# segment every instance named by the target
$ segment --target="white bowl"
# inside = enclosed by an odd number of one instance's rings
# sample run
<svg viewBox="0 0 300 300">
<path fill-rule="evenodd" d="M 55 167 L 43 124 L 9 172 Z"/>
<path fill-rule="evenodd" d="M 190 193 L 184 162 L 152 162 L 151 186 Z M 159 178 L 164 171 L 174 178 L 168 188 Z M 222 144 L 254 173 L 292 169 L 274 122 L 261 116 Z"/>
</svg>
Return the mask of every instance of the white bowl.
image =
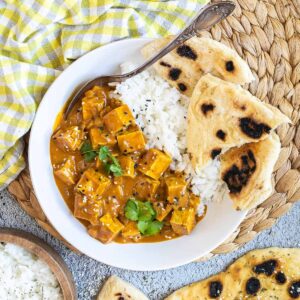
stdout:
<svg viewBox="0 0 300 300">
<path fill-rule="evenodd" d="M 46 216 L 63 238 L 83 253 L 101 262 L 114 266 L 131 270 L 150 271 L 170 268 L 185 264 L 201 257 L 210 252 L 224 241 L 237 227 L 245 216 L 246 212 L 238 212 L 233 209 L 231 203 L 224 201 L 220 203 L 209 203 L 207 214 L 203 221 L 199 223 L 190 236 L 184 236 L 173 240 L 155 243 L 120 244 L 116 243 L 105 245 L 89 236 L 84 226 L 74 217 L 61 196 L 54 180 L 50 158 L 49 143 L 56 117 L 74 90 L 81 84 L 100 75 L 118 73 L 120 64 L 129 61 L 140 63 L 144 60 L 139 51 L 150 39 L 140 38 L 119 41 L 94 50 L 83 56 L 66 69 L 53 83 L 45 95 L 38 109 L 31 131 L 29 149 L 29 166 L 34 189 L 40 204 Z"/>
</svg>

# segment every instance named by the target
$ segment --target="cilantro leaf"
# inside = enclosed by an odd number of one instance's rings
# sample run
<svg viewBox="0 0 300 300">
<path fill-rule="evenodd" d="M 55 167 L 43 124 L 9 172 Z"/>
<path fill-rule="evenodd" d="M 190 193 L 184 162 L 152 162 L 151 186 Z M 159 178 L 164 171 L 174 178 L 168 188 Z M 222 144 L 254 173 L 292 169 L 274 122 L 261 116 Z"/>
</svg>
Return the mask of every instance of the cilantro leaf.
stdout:
<svg viewBox="0 0 300 300">
<path fill-rule="evenodd" d="M 105 163 L 104 167 L 107 173 L 111 172 L 115 175 L 113 176 L 121 176 L 122 174 L 122 170 L 120 165 L 118 161 L 111 153 L 108 147 L 107 146 L 104 146 L 100 147 L 98 154 L 99 159 Z"/>
<path fill-rule="evenodd" d="M 138 219 L 138 215 L 139 211 L 138 206 L 135 202 L 136 201 L 132 200 L 129 199 L 126 204 L 125 209 L 125 214 L 126 218 L 133 221 L 137 221 Z"/>
<path fill-rule="evenodd" d="M 163 226 L 163 222 L 160 222 L 156 220 L 155 221 L 156 213 L 150 201 L 144 202 L 140 201 L 133 198 L 130 198 L 127 202 L 125 208 L 125 216 L 130 220 L 134 221 L 138 221 L 137 224 L 138 230 L 144 235 L 153 235 L 157 234 L 161 230 Z"/>
<path fill-rule="evenodd" d="M 163 226 L 163 222 L 161 222 L 156 220 L 151 222 L 150 222 L 147 228 L 144 233 L 146 235 L 154 235 L 160 232 Z"/>
<path fill-rule="evenodd" d="M 101 161 L 105 161 L 108 157 L 109 159 L 110 154 L 109 149 L 107 146 L 104 146 L 99 149 L 99 153 L 98 156 Z"/>
<path fill-rule="evenodd" d="M 83 153 L 88 152 L 93 150 L 91 145 L 89 141 L 85 141 L 82 145 L 80 149 L 81 153 Z"/>
<path fill-rule="evenodd" d="M 97 152 L 94 150 L 93 149 L 90 143 L 91 142 L 85 141 L 82 145 L 80 149 L 80 151 L 83 156 L 85 161 L 90 162 L 97 156 Z"/>
<path fill-rule="evenodd" d="M 155 218 L 156 213 L 155 212 L 153 208 L 151 203 L 149 201 L 145 202 L 138 201 L 139 209 L 139 220 L 142 221 L 150 221 Z"/>
<path fill-rule="evenodd" d="M 145 234 L 145 232 L 146 232 L 150 222 L 152 221 L 138 221 L 138 222 L 137 226 L 139 231 L 143 234 Z"/>
<path fill-rule="evenodd" d="M 146 201 L 148 202 L 144 202 L 144 204 L 150 212 L 154 219 L 156 216 L 156 212 L 153 207 L 151 203 L 152 202 Z"/>
<path fill-rule="evenodd" d="M 84 153 L 84 160 L 88 162 L 90 162 L 94 160 L 97 155 L 96 152 L 92 151 L 93 152 L 88 152 Z"/>
<path fill-rule="evenodd" d="M 122 176 L 122 170 L 120 166 L 121 165 L 111 164 L 110 167 L 110 171 L 116 176 Z"/>
<path fill-rule="evenodd" d="M 163 226 L 163 223 L 159 221 L 155 220 L 156 221 L 138 221 L 138 222 L 137 226 L 140 232 L 144 235 L 149 235 L 147 236 L 154 235 L 160 232 Z"/>
<path fill-rule="evenodd" d="M 115 158 L 117 157 L 114 157 L 114 156 L 110 154 L 112 156 L 110 157 L 113 163 L 113 164 L 118 165 L 119 165 L 119 161 Z"/>
<path fill-rule="evenodd" d="M 108 163 L 104 163 L 104 169 L 107 174 L 111 173 L 110 172 L 110 166 L 112 166 Z"/>
</svg>

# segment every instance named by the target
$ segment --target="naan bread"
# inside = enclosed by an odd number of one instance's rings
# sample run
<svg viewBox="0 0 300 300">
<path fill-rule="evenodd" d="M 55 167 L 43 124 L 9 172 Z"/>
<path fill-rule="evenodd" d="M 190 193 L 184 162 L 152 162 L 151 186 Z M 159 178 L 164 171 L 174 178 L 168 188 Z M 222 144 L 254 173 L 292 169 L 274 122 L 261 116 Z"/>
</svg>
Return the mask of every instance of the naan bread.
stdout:
<svg viewBox="0 0 300 300">
<path fill-rule="evenodd" d="M 225 181 L 229 190 L 229 196 L 237 210 L 247 210 L 256 207 L 269 197 L 273 189 L 271 179 L 274 166 L 279 156 L 281 145 L 279 137 L 274 132 L 267 137 L 267 138 L 256 143 L 249 143 L 237 148 L 232 148 L 220 157 L 221 165 L 221 177 L 223 181 Z"/>
<path fill-rule="evenodd" d="M 289 118 L 284 115 L 276 108 L 264 103 L 239 86 L 222 80 L 209 74 L 207 74 L 200 79 L 195 88 L 189 104 L 188 113 L 187 141 L 188 151 L 191 155 L 193 165 L 195 169 L 200 169 L 222 152 L 223 153 L 233 147 L 238 147 L 246 143 L 256 142 L 267 137 L 271 131 L 281 124 L 286 122 L 290 122 Z"/>
<path fill-rule="evenodd" d="M 97 298 L 97 300 L 149 300 L 149 298 L 145 296 L 142 292 L 129 283 L 123 280 L 116 276 L 111 276 L 105 283 L 100 292 Z"/>
<path fill-rule="evenodd" d="M 191 96 L 194 88 L 201 76 L 207 73 L 210 73 L 227 81 L 239 84 L 247 83 L 253 80 L 254 78 L 248 65 L 235 51 L 224 45 L 218 42 L 208 38 L 193 37 L 177 48 L 165 56 L 154 65 L 154 67 L 158 74 L 187 96 Z M 147 58 L 151 57 L 172 40 L 173 37 L 158 39 L 146 45 L 142 50 L 142 54 Z"/>
<path fill-rule="evenodd" d="M 194 283 L 178 290 L 164 300 L 208 300 L 212 299 L 227 300 L 242 300 L 247 299 L 276 300 L 300 299 L 300 249 L 294 248 L 286 249 L 274 248 L 255 250 L 248 253 L 234 262 L 226 271 L 202 281 Z"/>
</svg>

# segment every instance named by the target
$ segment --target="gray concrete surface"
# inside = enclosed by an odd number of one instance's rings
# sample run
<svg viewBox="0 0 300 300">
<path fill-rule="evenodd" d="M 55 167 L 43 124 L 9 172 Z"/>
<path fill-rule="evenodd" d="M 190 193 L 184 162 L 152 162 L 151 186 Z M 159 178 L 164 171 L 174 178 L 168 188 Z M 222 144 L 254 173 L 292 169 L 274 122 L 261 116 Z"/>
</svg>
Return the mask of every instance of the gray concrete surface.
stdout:
<svg viewBox="0 0 300 300">
<path fill-rule="evenodd" d="M 21 210 L 15 200 L 9 195 L 7 191 L 0 192 L 0 227 L 10 227 L 22 229 L 38 236 L 44 240 L 54 248 L 62 257 L 69 267 L 73 274 L 77 287 L 80 300 L 89 300 L 94 298 L 102 284 L 108 276 L 115 274 L 132 283 L 146 293 L 151 299 L 156 300 L 162 299 L 172 291 L 187 284 L 207 277 L 222 270 L 235 259 L 248 251 L 252 249 L 272 246 L 287 247 L 300 247 L 300 203 L 296 204 L 288 214 L 279 219 L 277 223 L 270 229 L 263 232 L 254 240 L 238 250 L 232 253 L 215 257 L 205 262 L 191 263 L 181 267 L 164 271 L 150 272 L 134 272 L 111 267 L 95 261 L 83 255 L 79 256 L 70 251 L 57 240 L 44 231 L 36 224 L 34 220 Z"/>
</svg>

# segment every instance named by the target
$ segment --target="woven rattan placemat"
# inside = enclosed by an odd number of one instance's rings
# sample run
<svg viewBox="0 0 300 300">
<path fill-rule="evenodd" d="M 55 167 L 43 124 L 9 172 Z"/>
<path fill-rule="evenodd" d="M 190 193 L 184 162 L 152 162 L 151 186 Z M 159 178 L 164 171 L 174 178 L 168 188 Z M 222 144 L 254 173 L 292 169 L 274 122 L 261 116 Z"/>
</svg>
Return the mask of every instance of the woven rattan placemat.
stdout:
<svg viewBox="0 0 300 300">
<path fill-rule="evenodd" d="M 300 128 L 299 124 L 300 112 L 299 108 L 300 104 L 300 0 L 295 0 L 239 0 L 234 14 L 218 25 L 203 34 L 223 43 L 236 50 L 240 56 L 246 60 L 251 68 L 256 80 L 246 87 L 255 96 L 277 107 L 293 121 L 293 125 L 283 125 L 277 131 L 282 143 L 281 153 L 274 170 L 273 179 L 275 191 L 273 195 L 257 208 L 251 211 L 235 232 L 220 246 L 205 258 L 215 254 L 231 252 L 254 238 L 259 232 L 272 226 L 278 218 L 287 212 L 295 202 L 300 199 L 300 159 L 299 155 L 300 143 Z M 26 169 L 8 188 L 10 193 L 14 195 L 23 209 L 37 221 L 39 225 L 54 236 L 60 239 L 70 247 L 50 224 L 39 205 L 33 190 L 28 169 Z"/>
</svg>

